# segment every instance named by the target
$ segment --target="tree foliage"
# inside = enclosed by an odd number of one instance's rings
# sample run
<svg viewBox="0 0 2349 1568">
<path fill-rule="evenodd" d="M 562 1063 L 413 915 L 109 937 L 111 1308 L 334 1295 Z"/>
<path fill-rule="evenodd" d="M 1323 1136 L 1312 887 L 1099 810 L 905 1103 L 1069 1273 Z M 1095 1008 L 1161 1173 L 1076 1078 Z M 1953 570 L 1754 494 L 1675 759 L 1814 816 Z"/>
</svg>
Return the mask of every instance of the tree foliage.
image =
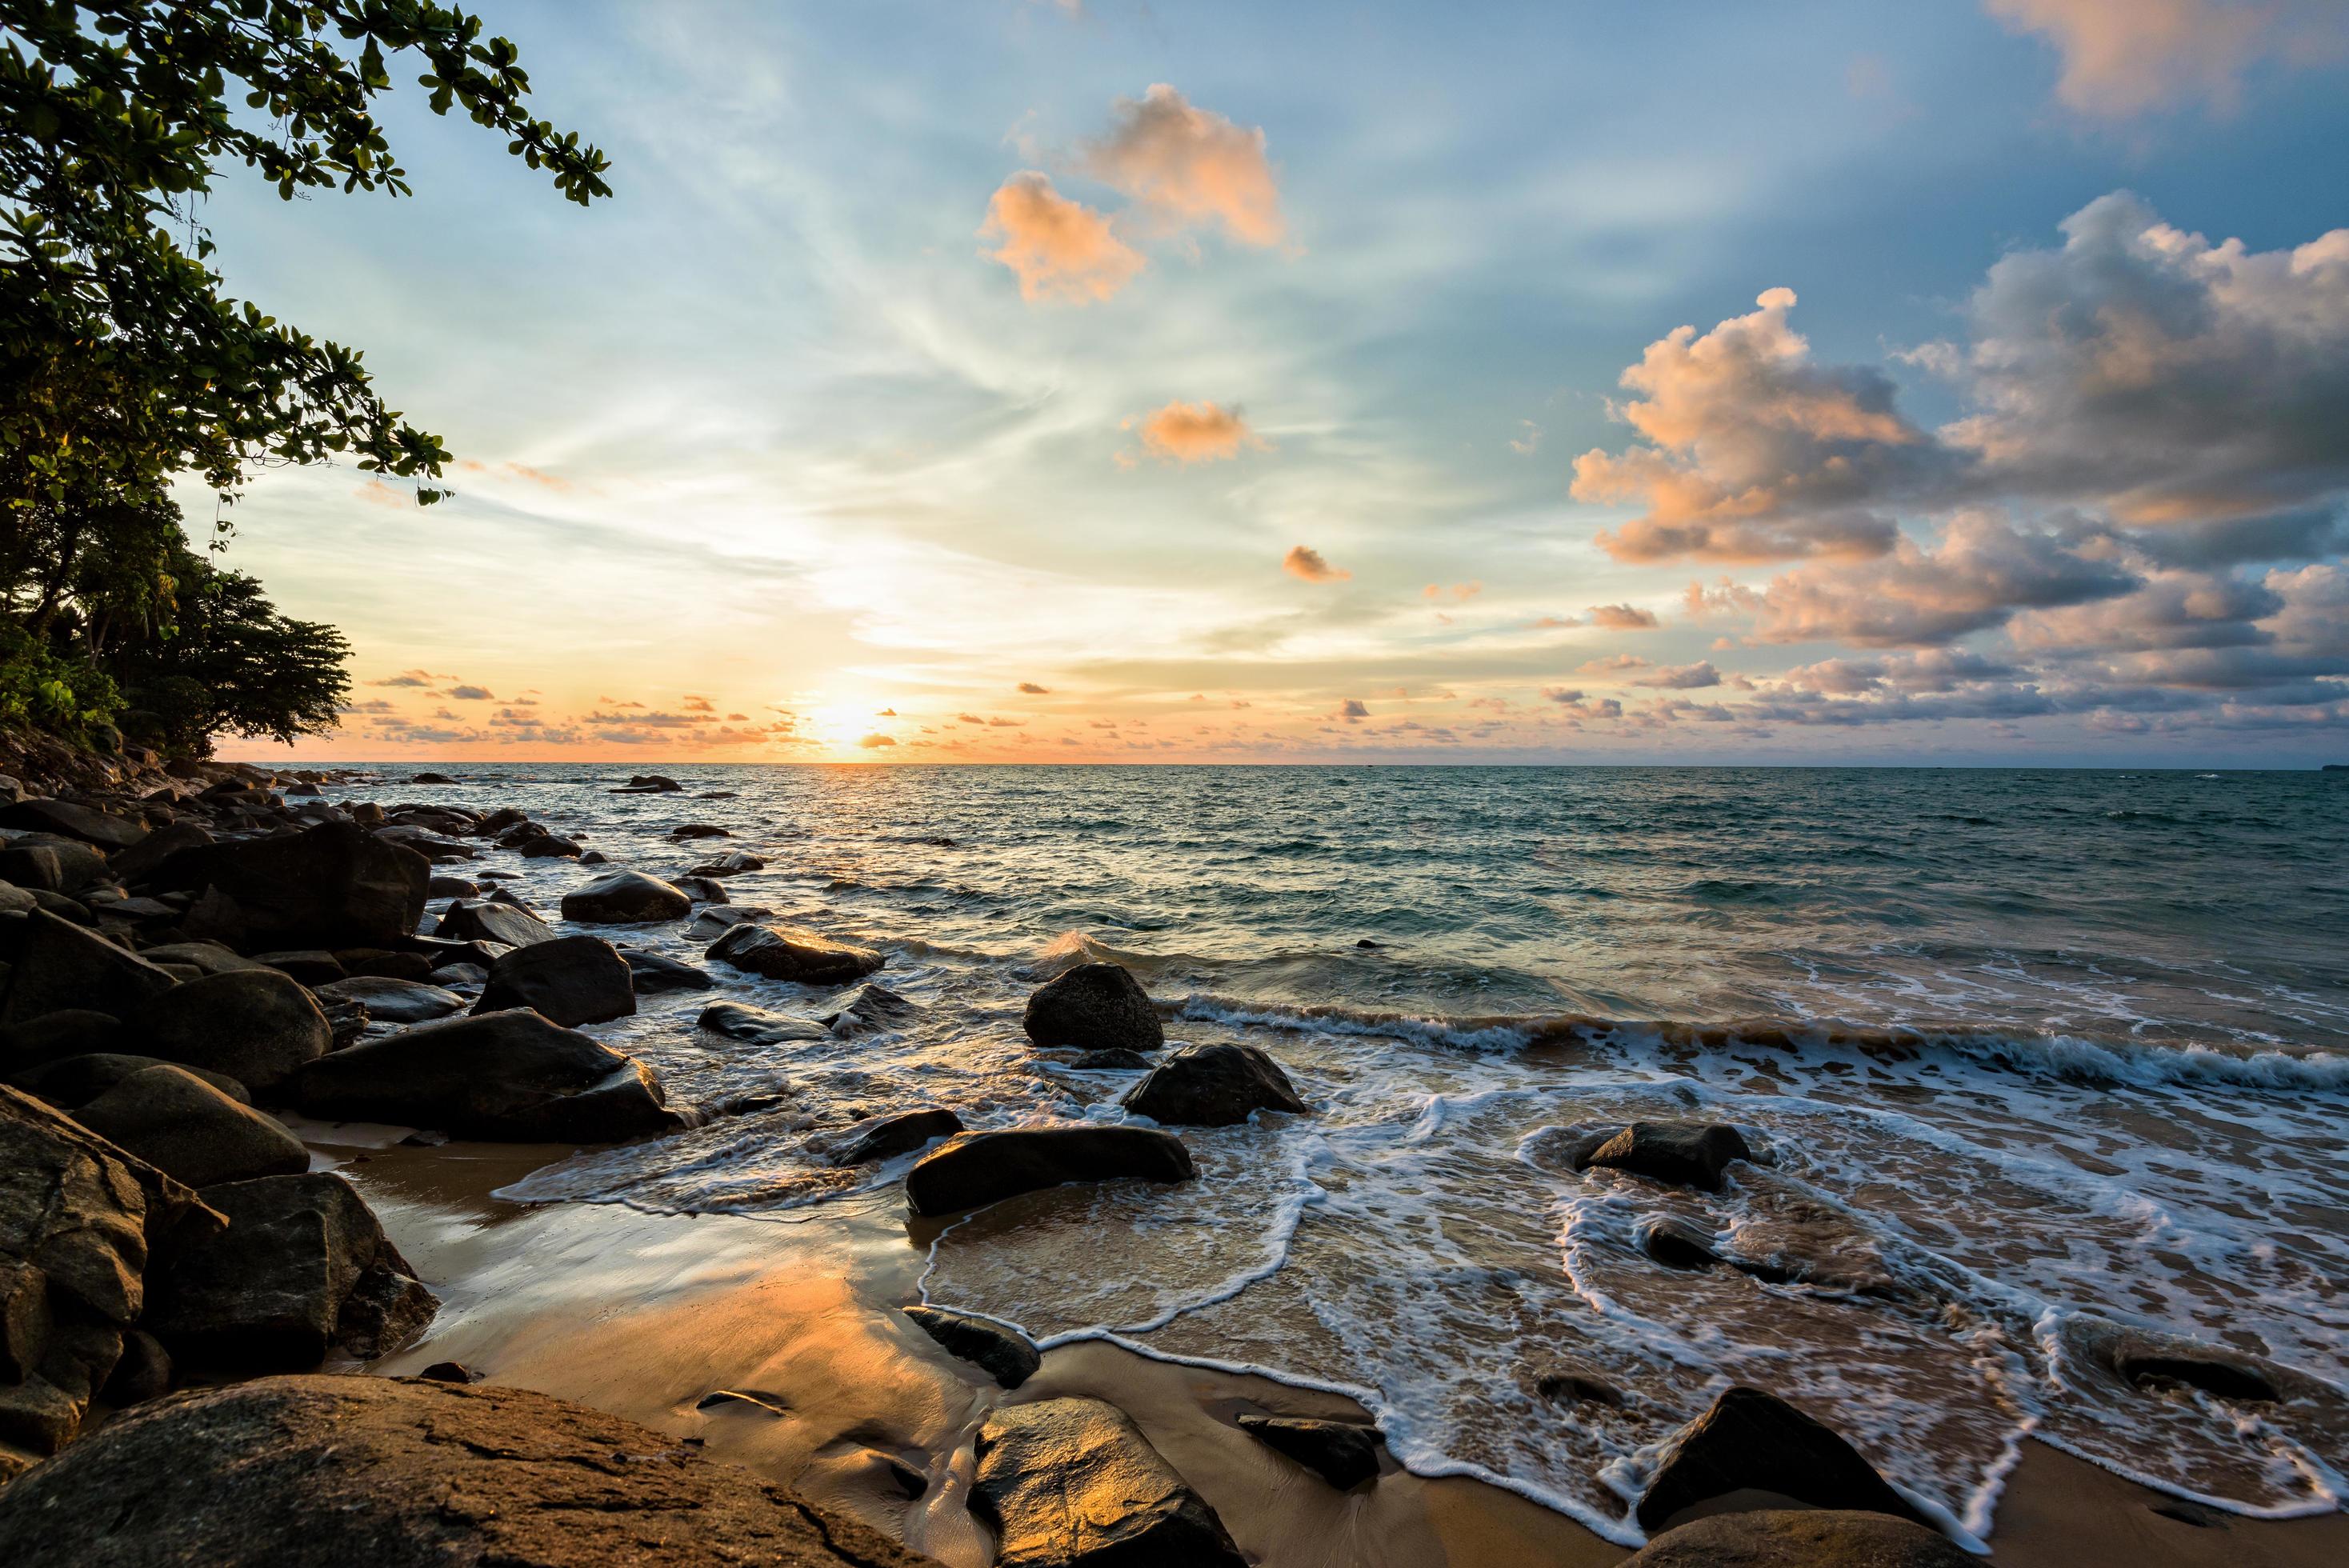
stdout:
<svg viewBox="0 0 2349 1568">
<path fill-rule="evenodd" d="M 139 626 L 114 660 L 126 707 L 119 724 L 129 737 L 178 753 L 206 755 L 212 736 L 225 733 L 291 742 L 299 736 L 330 730 L 350 686 L 345 668 L 349 644 L 335 627 L 281 616 L 251 576 L 213 568 L 183 548 L 175 552 L 168 617 Z"/>
</svg>

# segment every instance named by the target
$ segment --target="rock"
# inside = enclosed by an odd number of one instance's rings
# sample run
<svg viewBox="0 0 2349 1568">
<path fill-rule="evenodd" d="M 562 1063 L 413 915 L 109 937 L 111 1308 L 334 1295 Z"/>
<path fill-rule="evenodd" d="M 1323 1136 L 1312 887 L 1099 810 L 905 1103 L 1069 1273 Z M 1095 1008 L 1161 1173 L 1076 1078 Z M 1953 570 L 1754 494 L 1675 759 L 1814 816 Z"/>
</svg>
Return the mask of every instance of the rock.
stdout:
<svg viewBox="0 0 2349 1568">
<path fill-rule="evenodd" d="M 726 853 L 710 861 L 694 867 L 683 874 L 698 877 L 719 878 L 762 871 L 767 868 L 767 862 L 761 858 L 745 851 L 734 851 Z"/>
<path fill-rule="evenodd" d="M 529 911 L 506 903 L 485 901 L 459 901 L 451 904 L 434 926 L 433 936 L 456 941 L 493 942 L 508 947 L 519 948 L 555 939 L 555 932 Z"/>
<path fill-rule="evenodd" d="M 150 963 L 194 966 L 207 975 L 267 967 L 255 960 L 237 954 L 222 944 L 207 941 L 166 944 L 142 949 L 140 955 Z"/>
<path fill-rule="evenodd" d="M 715 984 L 705 972 L 683 962 L 639 949 L 624 947 L 617 949 L 630 969 L 637 995 L 649 995 L 682 990 L 707 990 Z"/>
<path fill-rule="evenodd" d="M 676 826 L 670 830 L 669 836 L 678 841 L 732 837 L 730 831 L 714 825 L 698 823 L 688 823 Z"/>
<path fill-rule="evenodd" d="M 53 1453 L 74 1437 L 93 1396 L 103 1387 L 122 1353 L 123 1336 L 149 1306 L 145 1275 L 151 1253 L 168 1235 L 217 1229 L 222 1220 L 184 1187 L 29 1095 L 0 1087 L 0 1471 L 5 1471 L 9 1449 L 36 1455 Z M 35 1562 L 0 1544 L 0 1562 Z"/>
<path fill-rule="evenodd" d="M 1627 1402 L 1620 1388 L 1578 1362 L 1561 1361 L 1544 1366 L 1534 1377 L 1534 1387 L 1543 1398 L 1578 1403 L 1595 1403 L 1619 1408 Z"/>
<path fill-rule="evenodd" d="M 608 942 L 583 934 L 516 948 L 500 958 L 490 967 L 486 987 L 472 1010 L 479 1015 L 513 1008 L 532 1008 L 553 1022 L 570 1028 L 633 1015 L 636 1009 L 630 966 Z"/>
<path fill-rule="evenodd" d="M 367 1377 L 280 1376 L 198 1391 L 128 1412 L 57 1462 L 0 1494 L 0 1562 L 98 1568 L 450 1568 L 488 1563 L 558 1568 L 690 1568 L 757 1563 L 771 1568 L 936 1568 L 865 1526 L 820 1511 L 788 1490 L 636 1423 L 520 1387 Z"/>
<path fill-rule="evenodd" d="M 472 881 L 457 877 L 436 875 L 429 878 L 427 886 L 427 900 L 449 899 L 470 899 L 479 896 L 480 885 Z"/>
<path fill-rule="evenodd" d="M 827 1028 L 811 1020 L 798 1019 L 747 1005 L 733 1003 L 717 1003 L 705 1009 L 697 1018 L 695 1026 L 727 1038 L 750 1044 L 771 1045 L 796 1041 L 828 1040 L 832 1037 Z"/>
<path fill-rule="evenodd" d="M 1141 1053 L 1128 1048 L 1119 1047 L 1083 1052 L 1070 1062 L 1068 1066 L 1078 1070 L 1096 1071 L 1112 1070 L 1143 1070 L 1153 1067 L 1151 1059 Z"/>
<path fill-rule="evenodd" d="M 479 988 L 486 984 L 488 974 L 486 966 L 468 962 L 449 962 L 440 965 L 431 972 L 432 978 L 444 987 L 454 989 L 463 987 Z"/>
<path fill-rule="evenodd" d="M 347 972 L 334 954 L 322 950 L 288 950 L 257 954 L 254 962 L 260 966 L 276 970 L 306 986 L 321 986 L 347 977 Z"/>
<path fill-rule="evenodd" d="M 563 896 L 560 906 L 564 919 L 590 923 L 638 923 L 683 918 L 690 912 L 691 899 L 685 892 L 667 882 L 637 872 L 611 872 Z"/>
<path fill-rule="evenodd" d="M 67 1008 L 50 1012 L 0 1029 L 0 1075 L 11 1078 L 46 1064 L 76 1057 L 114 1052 L 121 1043 L 121 1022 L 111 1015 L 88 1008 Z"/>
<path fill-rule="evenodd" d="M 1239 1427 L 1272 1449 L 1322 1477 L 1332 1487 L 1344 1491 L 1379 1474 L 1376 1429 L 1330 1420 L 1245 1413 L 1236 1417 Z"/>
<path fill-rule="evenodd" d="M 43 910 L 24 914 L 26 934 L 10 975 L 5 1004 L 0 1004 L 0 1023 L 17 1024 L 61 1010 L 103 1007 L 119 1015 L 173 988 L 175 981 L 162 970 L 107 940 Z"/>
<path fill-rule="evenodd" d="M 0 879 L 18 889 L 44 892 L 62 892 L 65 876 L 59 856 L 54 849 L 38 845 L 25 846 L 13 845 L 0 849 Z"/>
<path fill-rule="evenodd" d="M 175 1371 L 167 1349 L 152 1335 L 134 1328 L 123 1334 L 122 1353 L 100 1393 L 103 1400 L 119 1409 L 162 1396 L 171 1390 Z"/>
<path fill-rule="evenodd" d="M 878 985 L 862 986 L 844 1009 L 822 1020 L 835 1037 L 846 1039 L 892 1027 L 911 1018 L 917 1009 L 910 1000 Z"/>
<path fill-rule="evenodd" d="M 1246 1121 L 1258 1109 L 1306 1114 L 1310 1109 L 1298 1097 L 1282 1069 L 1259 1047 L 1232 1043 L 1186 1046 L 1160 1065 L 1122 1099 L 1126 1109 L 1166 1125 L 1226 1126 Z"/>
<path fill-rule="evenodd" d="M 1881 1513 L 1847 1511 L 1775 1509 L 1716 1514 L 1661 1533 L 1622 1564 L 1622 1568 L 1974 1568 L 1980 1562 L 1935 1532 Z"/>
<path fill-rule="evenodd" d="M 838 985 L 867 975 L 884 965 L 884 956 L 874 950 L 837 943 L 799 928 L 744 923 L 733 926 L 709 948 L 705 956 L 766 977 L 808 985 Z"/>
<path fill-rule="evenodd" d="M 1701 1271 L 1723 1260 L 1715 1249 L 1713 1235 L 1695 1224 L 1676 1215 L 1665 1215 L 1642 1222 L 1635 1232 L 1640 1249 L 1651 1258 L 1667 1267 L 1687 1271 Z"/>
<path fill-rule="evenodd" d="M 227 1230 L 190 1243 L 174 1241 L 158 1254 L 145 1324 L 181 1363 L 235 1370 L 285 1370 L 315 1366 L 335 1344 L 358 1335 L 364 1355 L 385 1352 L 380 1324 L 346 1321 L 347 1305 L 377 1295 L 389 1281 L 393 1295 L 419 1298 L 402 1327 L 411 1336 L 429 1319 L 432 1303 L 357 1191 L 339 1174 L 318 1172 L 274 1175 L 219 1184 L 203 1191 L 203 1201 L 228 1219 Z"/>
<path fill-rule="evenodd" d="M 417 952 L 366 949 L 345 949 L 333 955 L 347 977 L 420 981 L 431 971 L 433 958 Z"/>
<path fill-rule="evenodd" d="M 1040 1368 L 1040 1354 L 1024 1336 L 1005 1326 L 972 1315 L 927 1305 L 903 1307 L 903 1314 L 956 1358 L 980 1366 L 1004 1389 L 1017 1389 Z"/>
<path fill-rule="evenodd" d="M 601 865 L 609 863 L 609 858 L 597 850 L 585 848 L 577 858 L 578 863 L 583 866 Z"/>
<path fill-rule="evenodd" d="M 127 886 L 140 884 L 170 856 L 184 850 L 200 849 L 215 841 L 212 834 L 193 823 L 179 822 L 155 830 L 135 844 L 115 851 L 108 858 L 107 873 Z"/>
<path fill-rule="evenodd" d="M 1123 1412 L 1097 1399 L 1057 1398 L 993 1409 L 978 1433 L 971 1506 L 995 1524 L 999 1534 L 998 1568 L 1239 1568 L 1246 1563 L 1214 1511 L 1164 1460 Z"/>
<path fill-rule="evenodd" d="M 1172 1133 L 1137 1127 L 1080 1125 L 961 1133 L 922 1158 L 905 1179 L 909 1209 L 917 1216 L 934 1216 L 979 1207 L 1024 1192 L 1071 1182 L 1136 1178 L 1163 1183 L 1190 1181 L 1196 1175 L 1187 1148 Z"/>
<path fill-rule="evenodd" d="M 481 1375 L 460 1363 L 453 1361 L 440 1361 L 427 1366 L 417 1375 L 421 1378 L 433 1381 L 464 1385 L 469 1385 L 480 1380 Z"/>
<path fill-rule="evenodd" d="M 523 1009 L 428 1023 L 347 1047 L 309 1065 L 298 1082 L 297 1103 L 308 1114 L 333 1119 L 378 1120 L 438 1129 L 457 1136 L 497 1140 L 605 1142 L 676 1129 L 657 1075 L 636 1059 Z"/>
<path fill-rule="evenodd" d="M 410 784 L 426 785 L 452 785 L 458 781 L 454 778 L 438 772 L 426 771 L 414 774 L 409 780 Z"/>
<path fill-rule="evenodd" d="M 1866 1511 L 1922 1522 L 1912 1508 L 1836 1432 L 1784 1400 L 1748 1387 L 1729 1388 L 1672 1441 L 1636 1508 L 1640 1527 L 1652 1531 L 1683 1510 L 1733 1491 L 1752 1490 L 1772 1492 L 1822 1509 Z"/>
<path fill-rule="evenodd" d="M 96 920 L 89 908 L 78 901 L 66 895 L 34 889 L 28 894 L 36 909 L 48 913 L 77 925 L 87 927 L 95 927 Z"/>
<path fill-rule="evenodd" d="M 128 849 L 148 835 L 145 827 L 85 806 L 61 800 L 42 799 L 20 800 L 0 808 L 0 827 L 30 830 L 72 839 L 108 850 Z"/>
<path fill-rule="evenodd" d="M 2291 1376 L 2253 1357 L 2187 1337 L 2144 1329 L 2118 1328 L 2105 1335 L 2101 1323 L 2081 1325 L 2091 1342 L 2102 1338 L 2103 1359 L 2122 1380 L 2147 1391 L 2164 1392 L 2181 1387 L 2196 1388 L 2222 1399 L 2241 1403 L 2272 1403 L 2286 1397 L 2281 1383 Z"/>
<path fill-rule="evenodd" d="M 14 841 L 14 849 L 44 851 L 57 862 L 58 879 L 53 891 L 70 894 L 100 882 L 115 878 L 107 856 L 99 848 L 77 839 L 45 833 L 27 835 Z M 32 883 L 20 882 L 16 885 L 30 887 Z"/>
<path fill-rule="evenodd" d="M 686 893 L 690 901 L 712 903 L 724 903 L 728 896 L 721 883 L 709 877 L 688 875 L 671 879 L 671 882 L 678 890 Z"/>
<path fill-rule="evenodd" d="M 650 775 L 647 776 L 632 776 L 623 789 L 629 791 L 657 793 L 678 792 L 685 787 L 675 779 L 667 776 Z"/>
<path fill-rule="evenodd" d="M 327 822 L 285 836 L 229 841 L 180 851 L 164 860 L 148 879 L 153 890 L 215 891 L 234 908 L 218 917 L 231 928 L 215 933 L 243 953 L 307 945 L 395 947 L 414 930 L 421 917 L 430 872 L 427 860 L 412 850 L 381 840 L 355 823 Z"/>
<path fill-rule="evenodd" d="M 549 832 L 528 840 L 518 847 L 518 853 L 524 858 L 579 858 L 583 852 L 583 847 L 574 840 Z"/>
<path fill-rule="evenodd" d="M 351 1000 L 365 1006 L 371 1020 L 402 1025 L 426 1022 L 464 1011 L 467 999 L 440 986 L 418 981 L 355 975 L 316 988 L 321 1001 Z"/>
<path fill-rule="evenodd" d="M 887 1160 L 913 1151 L 939 1138 L 950 1136 L 964 1130 L 958 1116 L 951 1109 L 929 1108 L 867 1119 L 842 1130 L 830 1163 L 843 1168 Z"/>
<path fill-rule="evenodd" d="M 97 1134 L 191 1188 L 307 1171 L 310 1159 L 303 1143 L 275 1119 L 250 1108 L 178 1066 L 160 1065 L 129 1075 L 74 1111 L 75 1119 Z"/>
<path fill-rule="evenodd" d="M 241 1083 L 227 1076 L 150 1057 L 109 1052 L 69 1057 L 28 1068 L 9 1081 L 70 1114 L 95 1100 L 129 1077 L 154 1068 L 170 1066 L 194 1077 L 239 1105 L 250 1104 L 250 1093 Z"/>
<path fill-rule="evenodd" d="M 141 1005 L 125 1018 L 126 1038 L 137 1041 L 147 1054 L 226 1075 L 265 1100 L 307 1063 L 326 1054 L 333 1041 L 330 1024 L 306 989 L 289 976 L 265 969 L 209 975 L 177 987 Z"/>
<path fill-rule="evenodd" d="M 1143 1051 L 1160 1049 L 1164 1040 L 1162 1024 L 1146 994 L 1128 971 L 1113 964 L 1086 964 L 1069 970 L 1032 994 L 1026 1006 L 1022 1025 L 1030 1039 L 1042 1046 L 1064 1046 L 1085 1049 L 1126 1048 Z"/>
<path fill-rule="evenodd" d="M 1575 1151 L 1572 1162 L 1577 1171 L 1595 1166 L 1624 1171 L 1661 1181 L 1718 1192 L 1723 1170 L 1732 1161 L 1753 1159 L 1753 1152 L 1737 1129 L 1727 1125 L 1687 1120 L 1637 1121 L 1618 1130 L 1593 1133 Z"/>
<path fill-rule="evenodd" d="M 759 905 L 713 904 L 706 906 L 697 913 L 686 934 L 690 939 L 706 940 L 721 936 L 737 925 L 761 922 L 774 913 L 771 908 Z"/>
</svg>

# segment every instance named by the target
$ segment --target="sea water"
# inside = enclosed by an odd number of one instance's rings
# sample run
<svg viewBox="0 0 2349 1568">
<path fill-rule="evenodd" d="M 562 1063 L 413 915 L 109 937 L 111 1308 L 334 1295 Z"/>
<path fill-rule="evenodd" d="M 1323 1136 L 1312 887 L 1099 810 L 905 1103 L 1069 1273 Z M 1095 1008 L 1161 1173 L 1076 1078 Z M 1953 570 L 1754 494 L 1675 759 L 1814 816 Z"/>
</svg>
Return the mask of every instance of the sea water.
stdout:
<svg viewBox="0 0 2349 1568">
<path fill-rule="evenodd" d="M 719 997 L 819 1018 L 855 992 L 770 983 L 712 963 L 719 990 L 647 998 L 637 1016 L 590 1031 L 652 1064 L 699 1126 L 665 1140 L 584 1153 L 534 1173 L 505 1196 L 778 1217 L 895 1185 L 909 1160 L 845 1172 L 824 1163 L 822 1135 L 855 1117 L 945 1104 L 974 1128 L 1121 1119 L 1132 1073 L 1083 1071 L 1021 1035 L 1026 995 L 1075 963 L 1123 963 L 1160 1004 L 1170 1042 L 1245 1041 L 1278 1060 L 1315 1113 L 1183 1133 L 1200 1168 L 1195 1185 L 1068 1187 L 979 1212 L 927 1239 L 926 1297 L 1016 1324 L 1048 1345 L 1083 1337 L 1353 1394 L 1415 1471 L 1480 1475 L 1630 1542 L 1630 1511 L 1667 1439 L 1723 1387 L 1746 1383 L 1790 1397 L 1842 1431 L 1925 1510 L 1979 1537 L 2027 1434 L 2186 1498 L 2268 1516 L 2333 1510 L 2349 1487 L 2349 775 L 1864 769 L 671 767 L 683 795 L 612 795 L 626 768 L 469 766 L 453 787 L 407 786 L 394 767 L 355 796 L 520 807 L 626 867 L 674 874 L 730 849 L 763 856 L 769 869 L 724 879 L 730 900 L 886 954 L 878 981 L 916 1004 L 906 1018 L 855 1037 L 752 1047 L 696 1031 L 695 1015 Z M 1570 1164 L 1579 1130 L 1663 1116 L 1733 1122 L 1759 1153 L 1711 1194 Z M 2156 1329 L 2284 1368 L 2283 1400 L 2252 1404 L 2124 1381 L 2103 1347 L 2120 1328 Z M 483 851 L 546 916 L 586 868 Z M 1668 1268 L 1641 1242 L 1666 1218 L 1707 1236 L 1723 1266 Z M 600 934 L 696 963 L 708 941 L 673 923 Z M 1613 1384 L 1620 1406 L 1545 1394 L 1561 1368 Z M 679 844 L 667 830 L 691 820 L 733 836 Z"/>
</svg>

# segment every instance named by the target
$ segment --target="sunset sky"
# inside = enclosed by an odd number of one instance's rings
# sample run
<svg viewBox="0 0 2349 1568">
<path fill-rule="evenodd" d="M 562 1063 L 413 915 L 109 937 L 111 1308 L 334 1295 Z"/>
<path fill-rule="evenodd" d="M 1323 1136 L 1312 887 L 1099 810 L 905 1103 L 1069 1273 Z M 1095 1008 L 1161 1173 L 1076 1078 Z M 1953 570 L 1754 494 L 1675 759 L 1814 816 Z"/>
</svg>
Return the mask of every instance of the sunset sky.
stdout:
<svg viewBox="0 0 2349 1568">
<path fill-rule="evenodd" d="M 382 392 L 462 459 L 440 506 L 345 468 L 272 471 L 233 508 L 231 552 L 288 614 L 342 625 L 357 648 L 347 727 L 293 754 L 309 759 L 1889 761 L 2301 766 L 2349 753 L 2349 7 L 2323 0 L 1937 0 L 1930 5 L 1598 3 L 1382 7 L 993 0 L 814 5 L 481 0 L 533 74 L 537 110 L 610 153 L 615 199 L 577 209 L 462 119 L 433 120 L 412 88 L 388 99 L 392 138 L 419 194 L 293 201 L 232 174 L 208 211 L 232 292 L 364 352 Z"/>
</svg>

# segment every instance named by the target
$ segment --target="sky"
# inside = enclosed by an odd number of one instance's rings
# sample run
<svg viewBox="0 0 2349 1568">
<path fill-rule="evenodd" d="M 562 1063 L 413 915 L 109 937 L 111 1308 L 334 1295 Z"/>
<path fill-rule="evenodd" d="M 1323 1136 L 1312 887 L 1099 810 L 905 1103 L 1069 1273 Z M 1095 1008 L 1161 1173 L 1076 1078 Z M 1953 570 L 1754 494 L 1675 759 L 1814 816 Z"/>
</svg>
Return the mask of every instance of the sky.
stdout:
<svg viewBox="0 0 2349 1568">
<path fill-rule="evenodd" d="M 347 467 L 271 469 L 228 509 L 191 490 L 191 525 L 233 524 L 227 562 L 261 578 L 284 613 L 342 626 L 357 649 L 344 727 L 295 748 L 230 742 L 223 754 L 272 760 L 1728 762 L 2302 767 L 2349 757 L 2349 7 L 2328 0 L 2015 0 L 1333 6 L 998 0 L 837 5 L 482 0 L 532 75 L 535 110 L 609 153 L 614 198 L 581 210 L 461 117 L 436 120 L 411 85 L 380 101 L 416 195 L 278 198 L 231 171 L 206 208 L 230 293 L 364 354 L 381 394 L 458 454 L 440 505 Z"/>
</svg>

